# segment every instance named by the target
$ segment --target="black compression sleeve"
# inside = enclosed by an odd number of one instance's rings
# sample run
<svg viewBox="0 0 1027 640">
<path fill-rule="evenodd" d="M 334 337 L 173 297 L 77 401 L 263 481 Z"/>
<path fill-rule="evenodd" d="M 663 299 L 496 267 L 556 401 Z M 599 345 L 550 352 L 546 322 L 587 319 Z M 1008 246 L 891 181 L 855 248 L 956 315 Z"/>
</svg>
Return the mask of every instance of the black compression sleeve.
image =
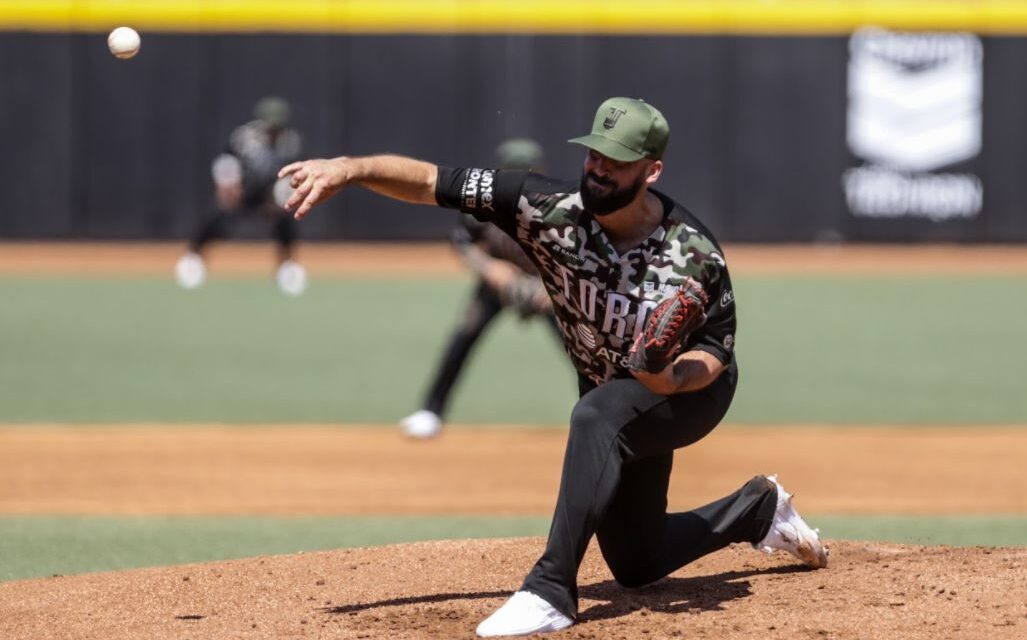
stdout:
<svg viewBox="0 0 1027 640">
<path fill-rule="evenodd" d="M 438 204 L 443 207 L 453 208 L 472 215 L 477 219 L 484 222 L 493 222 L 505 227 L 516 213 L 523 185 L 528 172 L 524 171 L 468 168 L 439 167 L 435 197 Z"/>
</svg>

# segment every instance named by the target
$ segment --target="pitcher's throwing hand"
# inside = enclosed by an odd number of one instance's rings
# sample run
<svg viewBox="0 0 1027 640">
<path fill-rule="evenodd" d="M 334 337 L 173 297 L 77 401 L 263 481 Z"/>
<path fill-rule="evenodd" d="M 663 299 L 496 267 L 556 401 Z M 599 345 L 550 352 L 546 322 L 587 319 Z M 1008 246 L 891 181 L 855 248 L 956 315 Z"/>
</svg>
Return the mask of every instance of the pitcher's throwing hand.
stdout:
<svg viewBox="0 0 1027 640">
<path fill-rule="evenodd" d="M 345 186 L 349 180 L 347 169 L 347 158 L 342 157 L 334 159 L 316 159 L 294 162 L 281 169 L 278 178 L 290 177 L 290 183 L 293 193 L 286 203 L 286 208 L 294 211 L 294 217 L 298 220 L 302 219 L 312 207 L 332 196 Z"/>
<path fill-rule="evenodd" d="M 332 159 L 316 159 L 297 162 L 284 167 L 279 173 L 280 177 L 291 176 L 290 184 L 295 191 L 286 204 L 287 208 L 294 210 L 296 220 L 305 217 L 312 207 L 322 202 L 349 185 L 358 185 L 392 198 L 416 204 L 436 205 L 435 190 L 439 168 L 433 164 L 411 158 L 391 155 L 377 155 L 364 157 L 340 157 Z"/>
</svg>

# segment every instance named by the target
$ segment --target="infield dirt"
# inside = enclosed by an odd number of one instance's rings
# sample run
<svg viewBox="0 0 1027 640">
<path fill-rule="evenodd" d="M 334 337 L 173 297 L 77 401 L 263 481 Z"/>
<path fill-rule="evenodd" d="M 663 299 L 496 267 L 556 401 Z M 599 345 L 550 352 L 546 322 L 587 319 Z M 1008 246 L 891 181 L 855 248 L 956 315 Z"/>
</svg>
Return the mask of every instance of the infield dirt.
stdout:
<svg viewBox="0 0 1027 640">
<path fill-rule="evenodd" d="M 549 515 L 556 494 L 566 433 L 564 428 L 451 427 L 435 442 L 406 441 L 393 426 L 315 426 L 131 425 L 118 427 L 33 425 L 0 427 L 0 514 L 196 515 L 494 514 Z M 1027 459 L 1027 429 L 1016 427 L 747 427 L 722 425 L 706 438 L 676 454 L 670 490 L 671 509 L 688 509 L 728 494 L 757 473 L 777 473 L 807 513 L 858 514 L 966 514 L 1027 513 L 1027 492 L 1023 491 L 1022 461 Z"/>
<path fill-rule="evenodd" d="M 436 442 L 407 442 L 391 427 L 232 426 L 177 426 L 68 427 L 36 425 L 0 427 L 0 513 L 202 514 L 547 513 L 555 494 L 565 430 L 558 428 L 451 428 Z M 459 540 L 267 557 L 195 565 L 16 581 L 0 584 L 0 637 L 5 639 L 326 638 L 471 638 L 475 625 L 503 601 L 542 551 L 542 538 Z M 809 572 L 785 554 L 766 556 L 742 544 L 714 553 L 644 590 L 618 588 L 593 546 L 581 570 L 581 623 L 555 638 L 904 638 L 1023 638 L 1027 633 L 1027 549 L 926 547 L 835 541 L 825 532 L 832 549 L 830 568 Z M 1018 463 L 1027 457 L 1027 436 L 1022 428 L 724 427 L 679 454 L 671 489 L 672 508 L 690 508 L 733 489 L 754 473 L 778 471 L 805 513 L 925 513 L 1027 512 Z"/>
<path fill-rule="evenodd" d="M 902 275 L 931 274 L 1027 274 L 1027 246 L 1013 245 L 725 245 L 725 253 L 733 275 L 798 274 L 808 275 L 827 274 Z M 174 263 L 184 250 L 184 243 L 94 243 L 0 242 L 0 273 L 11 275 L 95 275 L 133 277 L 163 275 L 171 279 Z M 466 270 L 452 248 L 444 243 L 305 243 L 299 249 L 299 258 L 313 277 L 361 276 L 390 277 L 433 277 L 464 274 Z M 274 250 L 269 243 L 224 243 L 213 247 L 208 256 L 210 277 L 272 274 Z"/>
<path fill-rule="evenodd" d="M 269 557 L 195 565 L 0 583 L 0 633 L 4 638 L 105 640 L 118 639 L 244 638 L 437 639 L 473 638 L 476 624 L 502 603 L 540 552 L 544 541 L 535 538 L 436 542 Z M 695 638 L 742 640 L 757 638 L 933 639 L 1022 639 L 1027 625 L 1024 579 L 1027 549 L 916 547 L 874 543 L 835 542 L 830 568 L 811 572 L 778 553 L 769 557 L 740 544 L 707 556 L 649 587 L 630 591 L 613 583 L 595 548 L 589 550 L 579 576 L 581 598 L 579 624 L 551 637 L 584 639 Z"/>
</svg>

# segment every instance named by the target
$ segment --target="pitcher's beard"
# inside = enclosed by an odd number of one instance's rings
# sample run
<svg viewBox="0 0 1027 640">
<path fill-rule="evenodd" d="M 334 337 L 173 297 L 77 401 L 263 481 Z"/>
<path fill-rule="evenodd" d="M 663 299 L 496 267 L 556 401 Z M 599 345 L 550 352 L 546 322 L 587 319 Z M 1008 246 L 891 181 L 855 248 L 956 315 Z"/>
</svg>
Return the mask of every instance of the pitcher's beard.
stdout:
<svg viewBox="0 0 1027 640">
<path fill-rule="evenodd" d="M 634 183 L 618 189 L 614 189 L 605 195 L 597 194 L 589 182 L 589 178 L 598 183 L 605 186 L 612 186 L 611 182 L 600 178 L 594 174 L 588 173 L 583 173 L 580 183 L 580 193 L 586 211 L 597 216 L 607 215 L 624 207 L 634 199 L 644 185 L 645 176 L 641 174 Z"/>
</svg>

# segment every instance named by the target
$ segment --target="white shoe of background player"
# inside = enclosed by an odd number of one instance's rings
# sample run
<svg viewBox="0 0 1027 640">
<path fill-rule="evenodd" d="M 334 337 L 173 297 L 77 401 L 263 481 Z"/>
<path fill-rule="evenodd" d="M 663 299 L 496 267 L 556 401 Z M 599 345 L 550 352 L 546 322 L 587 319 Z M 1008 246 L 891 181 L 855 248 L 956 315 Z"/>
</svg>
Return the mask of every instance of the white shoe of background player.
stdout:
<svg viewBox="0 0 1027 640">
<path fill-rule="evenodd" d="M 558 611 L 549 603 L 537 595 L 524 591 L 517 591 L 494 613 L 478 625 L 476 632 L 479 637 L 512 636 L 558 631 L 572 626 L 574 621 Z"/>
<path fill-rule="evenodd" d="M 292 260 L 285 260 L 279 267 L 276 274 L 276 281 L 281 291 L 292 296 L 299 296 L 305 291 L 307 284 L 307 278 L 305 268 Z"/>
<path fill-rule="evenodd" d="M 180 258 L 175 265 L 175 274 L 178 285 L 187 290 L 195 289 L 203 285 L 206 279 L 206 268 L 202 257 L 198 254 L 190 252 Z"/>
<path fill-rule="evenodd" d="M 769 554 L 776 550 L 784 550 L 804 561 L 809 566 L 815 568 L 825 568 L 828 563 L 829 550 L 820 542 L 818 531 L 810 527 L 795 510 L 792 504 L 792 496 L 778 483 L 776 475 L 766 477 L 777 486 L 777 505 L 772 524 L 765 538 L 752 546 Z"/>
<path fill-rule="evenodd" d="M 400 424 L 404 434 L 411 438 L 422 439 L 432 438 L 439 434 L 442 428 L 442 422 L 440 417 L 432 411 L 426 410 L 419 410 L 403 419 Z"/>
</svg>

